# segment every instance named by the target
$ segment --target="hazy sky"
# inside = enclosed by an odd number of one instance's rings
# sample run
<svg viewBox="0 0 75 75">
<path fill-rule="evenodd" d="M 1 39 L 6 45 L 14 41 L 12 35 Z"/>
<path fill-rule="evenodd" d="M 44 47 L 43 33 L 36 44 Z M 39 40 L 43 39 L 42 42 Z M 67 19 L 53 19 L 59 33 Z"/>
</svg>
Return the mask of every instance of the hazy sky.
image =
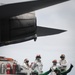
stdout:
<svg viewBox="0 0 75 75">
<path fill-rule="evenodd" d="M 35 1 L 33 0 L 0 0 L 0 3 L 8 4 L 11 3 L 20 2 L 31 1 Z"/>
<path fill-rule="evenodd" d="M 0 50 L 0 55 L 2 56 L 11 57 L 15 59 L 21 64 L 23 63 L 24 58 L 28 58 L 30 61 L 31 62 L 35 60 L 35 56 L 38 54 L 40 54 L 42 57 L 42 61 L 44 65 L 43 69 L 44 71 L 48 70 L 52 63 L 52 60 L 55 59 L 59 60 L 61 58 L 59 58 L 62 53 L 64 53 L 66 55 L 66 59 L 75 66 L 75 55 L 74 57 L 75 53 L 75 32 L 74 34 L 75 30 L 75 0 L 71 0 L 67 2 L 66 2 L 56 5 L 52 6 L 42 9 L 39 10 L 35 12 L 37 17 L 37 25 L 42 26 L 53 28 L 55 28 L 67 30 L 68 31 L 57 35 L 55 35 L 43 37 L 38 38 L 36 42 L 33 41 L 33 40 L 26 42 L 25 42 L 18 44 L 7 46 L 1 47 Z M 12 1 L 16 1 L 14 0 L 0 0 L 0 2 L 4 3 L 2 2 L 6 2 L 5 3 Z M 69 75 L 73 75 L 75 69 L 74 67 L 72 71 Z M 21 0 L 19 1 L 23 1 L 25 0 Z M 18 1 L 20 0 L 16 0 Z"/>
</svg>

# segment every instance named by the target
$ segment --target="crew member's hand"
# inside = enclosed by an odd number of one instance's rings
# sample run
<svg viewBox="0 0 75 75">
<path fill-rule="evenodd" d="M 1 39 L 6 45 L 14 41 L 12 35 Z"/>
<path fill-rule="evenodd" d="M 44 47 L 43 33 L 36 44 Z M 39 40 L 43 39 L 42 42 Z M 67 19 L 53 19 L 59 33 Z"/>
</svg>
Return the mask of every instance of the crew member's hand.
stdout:
<svg viewBox="0 0 75 75">
<path fill-rule="evenodd" d="M 71 63 L 71 68 L 73 68 L 73 65 Z"/>
<path fill-rule="evenodd" d="M 51 72 L 52 71 L 51 67 L 49 71 Z"/>
</svg>

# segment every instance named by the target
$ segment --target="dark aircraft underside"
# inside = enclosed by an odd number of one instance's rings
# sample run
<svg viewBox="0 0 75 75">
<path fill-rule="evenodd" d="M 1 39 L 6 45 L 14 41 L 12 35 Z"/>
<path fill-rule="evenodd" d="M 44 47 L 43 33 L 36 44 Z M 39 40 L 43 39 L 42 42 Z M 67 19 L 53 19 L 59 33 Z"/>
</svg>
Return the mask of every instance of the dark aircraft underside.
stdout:
<svg viewBox="0 0 75 75">
<path fill-rule="evenodd" d="M 26 41 L 33 39 L 34 39 L 35 42 L 37 38 L 37 37 L 44 36 L 52 35 L 57 34 L 64 32 L 66 31 L 62 29 L 59 29 L 49 28 L 45 27 L 37 26 L 37 21 L 36 17 L 34 13 L 29 13 L 29 12 L 40 9 L 46 7 L 60 3 L 67 1 L 69 0 L 35 0 L 33 1 L 24 2 L 18 3 L 8 4 L 0 6 L 0 46 L 2 46 L 12 44 L 18 43 Z"/>
</svg>

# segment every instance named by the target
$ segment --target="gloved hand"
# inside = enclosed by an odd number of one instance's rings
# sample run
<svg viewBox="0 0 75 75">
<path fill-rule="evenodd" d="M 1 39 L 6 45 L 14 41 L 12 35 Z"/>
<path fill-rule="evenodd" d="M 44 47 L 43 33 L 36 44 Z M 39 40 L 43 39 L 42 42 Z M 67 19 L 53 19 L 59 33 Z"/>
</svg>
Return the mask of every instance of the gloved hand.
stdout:
<svg viewBox="0 0 75 75">
<path fill-rule="evenodd" d="M 73 68 L 73 65 L 71 63 L 71 68 Z"/>
<path fill-rule="evenodd" d="M 35 63 L 34 65 L 35 67 L 39 65 Z"/>
<path fill-rule="evenodd" d="M 20 68 L 20 70 L 23 70 L 23 68 Z"/>
<path fill-rule="evenodd" d="M 51 72 L 52 71 L 51 67 L 49 71 Z"/>
</svg>

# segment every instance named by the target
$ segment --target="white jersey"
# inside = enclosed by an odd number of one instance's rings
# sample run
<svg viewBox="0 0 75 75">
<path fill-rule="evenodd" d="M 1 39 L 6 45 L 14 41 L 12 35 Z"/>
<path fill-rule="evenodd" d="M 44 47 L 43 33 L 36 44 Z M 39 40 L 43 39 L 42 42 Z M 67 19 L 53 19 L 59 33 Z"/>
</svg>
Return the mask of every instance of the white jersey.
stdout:
<svg viewBox="0 0 75 75">
<path fill-rule="evenodd" d="M 51 70 L 52 70 L 50 75 L 55 75 L 57 74 L 53 71 L 57 68 L 59 67 L 57 65 L 53 65 L 51 68 Z"/>
<path fill-rule="evenodd" d="M 65 60 L 61 60 L 59 61 L 60 67 L 61 68 L 65 70 L 67 69 L 67 61 Z"/>
<path fill-rule="evenodd" d="M 59 63 L 61 65 L 63 65 L 67 63 L 67 61 L 65 60 L 60 60 Z"/>
<path fill-rule="evenodd" d="M 35 61 L 32 68 L 33 70 L 38 72 L 40 75 L 42 73 L 43 65 L 40 59 L 40 61 L 35 60 Z"/>
<path fill-rule="evenodd" d="M 23 69 L 24 69 L 23 72 L 26 73 L 28 74 L 26 75 L 30 75 L 31 71 L 32 71 L 30 67 L 26 64 L 24 62 Z"/>
</svg>

